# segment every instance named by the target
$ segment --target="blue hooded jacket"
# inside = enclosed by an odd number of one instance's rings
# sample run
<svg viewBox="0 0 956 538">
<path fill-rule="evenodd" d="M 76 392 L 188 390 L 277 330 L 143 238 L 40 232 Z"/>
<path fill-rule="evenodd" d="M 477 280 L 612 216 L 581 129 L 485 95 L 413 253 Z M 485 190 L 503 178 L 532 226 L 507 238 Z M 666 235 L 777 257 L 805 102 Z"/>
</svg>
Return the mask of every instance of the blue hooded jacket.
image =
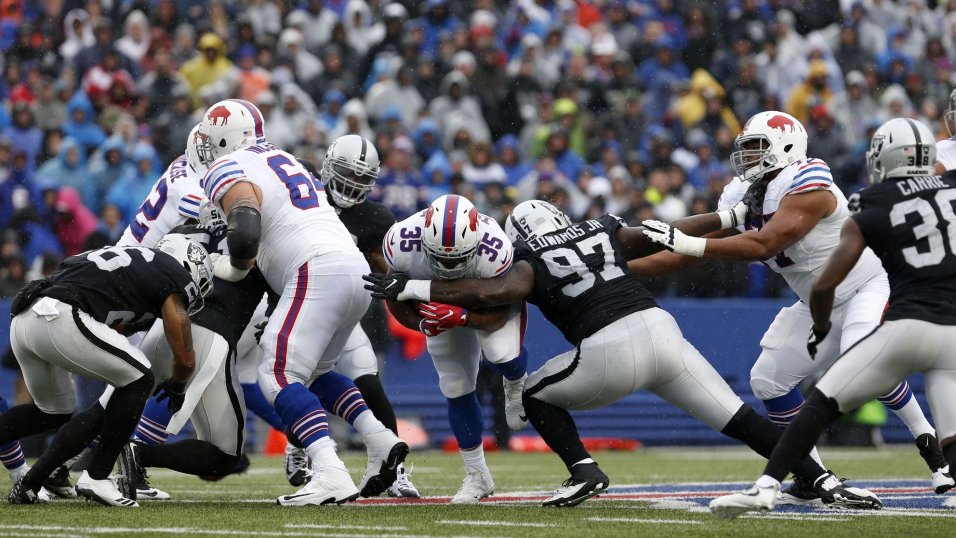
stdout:
<svg viewBox="0 0 956 538">
<path fill-rule="evenodd" d="M 142 173 L 138 166 L 141 161 L 148 160 L 152 164 L 156 159 L 156 151 L 151 145 L 140 143 L 132 150 L 133 173 L 126 174 L 109 189 L 105 201 L 118 207 L 122 214 L 125 222 L 129 223 L 138 211 L 143 201 L 149 194 L 159 174 L 152 165 L 147 173 Z"/>
<path fill-rule="evenodd" d="M 127 175 L 134 173 L 134 167 L 128 159 L 125 143 L 119 138 L 110 137 L 99 147 L 96 157 L 89 167 L 90 172 L 89 179 L 80 190 L 85 205 L 98 215 L 106 194 L 114 184 Z M 106 157 L 109 152 L 114 150 L 119 151 L 122 157 L 119 163 L 115 165 L 110 165 Z"/>
<path fill-rule="evenodd" d="M 63 125 L 63 130 L 65 135 L 75 138 L 89 150 L 94 149 L 105 141 L 107 137 L 103 130 L 93 121 L 94 117 L 94 110 L 91 103 L 85 93 L 78 91 L 73 96 L 66 106 L 68 118 Z M 85 113 L 85 117 L 82 122 L 76 122 L 74 118 L 74 112 L 82 109 Z"/>
<path fill-rule="evenodd" d="M 57 156 L 49 160 L 39 167 L 36 173 L 37 182 L 52 183 L 62 187 L 71 187 L 82 193 L 84 186 L 89 177 L 88 171 L 86 150 L 77 140 L 71 137 L 67 137 L 62 141 L 60 150 Z M 67 160 L 67 154 L 72 150 L 76 150 L 79 154 L 77 162 L 71 166 Z"/>
</svg>

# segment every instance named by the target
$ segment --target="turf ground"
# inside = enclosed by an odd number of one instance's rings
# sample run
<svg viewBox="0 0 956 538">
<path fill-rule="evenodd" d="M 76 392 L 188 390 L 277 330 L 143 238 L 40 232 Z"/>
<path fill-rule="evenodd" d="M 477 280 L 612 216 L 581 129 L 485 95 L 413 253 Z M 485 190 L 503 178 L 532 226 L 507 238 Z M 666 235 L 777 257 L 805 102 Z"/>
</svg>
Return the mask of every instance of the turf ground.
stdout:
<svg viewBox="0 0 956 538">
<path fill-rule="evenodd" d="M 885 510 L 866 513 L 822 509 L 781 509 L 767 516 L 752 516 L 728 522 L 712 517 L 704 507 L 713 496 L 741 488 L 760 473 L 762 461 L 742 449 L 667 449 L 598 453 L 596 458 L 610 476 L 612 486 L 608 494 L 571 509 L 544 509 L 538 502 L 566 478 L 566 471 L 553 454 L 488 454 L 488 460 L 496 481 L 496 495 L 478 506 L 458 507 L 447 505 L 447 497 L 455 493 L 463 474 L 458 455 L 435 452 L 413 452 L 408 460 L 415 465 L 412 477 L 427 499 L 399 504 L 383 497 L 342 506 L 287 508 L 274 505 L 274 497 L 293 491 L 284 480 L 281 459 L 258 457 L 247 473 L 214 484 L 165 470 L 152 471 L 153 484 L 172 493 L 174 501 L 142 503 L 141 509 L 114 509 L 79 501 L 60 500 L 44 506 L 13 506 L 0 502 L 0 536 L 123 536 L 128 535 L 231 536 L 442 537 L 531 536 L 566 537 L 601 536 L 781 536 L 874 537 L 883 536 L 956 537 L 956 496 L 934 496 L 928 487 L 929 476 L 915 449 L 902 447 L 882 450 L 824 450 L 824 454 L 834 471 L 876 491 L 884 499 Z M 364 454 L 350 453 L 344 457 L 357 480 L 364 465 Z M 3 472 L 0 487 L 4 493 L 9 487 L 9 478 Z"/>
</svg>

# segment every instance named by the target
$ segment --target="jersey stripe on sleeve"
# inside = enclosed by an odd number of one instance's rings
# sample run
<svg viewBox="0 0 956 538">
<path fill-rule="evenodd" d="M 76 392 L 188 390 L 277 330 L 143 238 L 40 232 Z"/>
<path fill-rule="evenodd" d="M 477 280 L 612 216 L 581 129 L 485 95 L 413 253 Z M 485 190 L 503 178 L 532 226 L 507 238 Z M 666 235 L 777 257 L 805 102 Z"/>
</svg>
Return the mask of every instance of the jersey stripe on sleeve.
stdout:
<svg viewBox="0 0 956 538">
<path fill-rule="evenodd" d="M 825 162 L 819 159 L 811 159 L 806 163 L 801 165 L 786 191 L 784 195 L 795 193 L 806 192 L 829 188 L 833 183 L 832 175 L 828 166 Z"/>
<path fill-rule="evenodd" d="M 189 193 L 181 198 L 178 207 L 178 209 L 181 215 L 187 218 L 198 218 L 199 214 L 199 209 L 203 199 L 203 195 L 196 193 Z"/>
<path fill-rule="evenodd" d="M 224 188 L 243 177 L 244 173 L 241 167 L 234 161 L 230 159 L 226 159 L 213 165 L 206 174 L 203 180 L 203 187 L 207 197 L 214 202 L 218 202 L 218 196 L 225 192 Z"/>
</svg>

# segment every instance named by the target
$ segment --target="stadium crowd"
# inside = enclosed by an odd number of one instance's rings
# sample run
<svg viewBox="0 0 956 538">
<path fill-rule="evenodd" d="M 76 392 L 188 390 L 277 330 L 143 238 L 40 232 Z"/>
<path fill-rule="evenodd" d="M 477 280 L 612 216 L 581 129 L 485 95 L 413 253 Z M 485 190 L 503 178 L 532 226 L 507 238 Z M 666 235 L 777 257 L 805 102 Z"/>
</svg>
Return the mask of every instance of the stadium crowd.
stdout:
<svg viewBox="0 0 956 538">
<path fill-rule="evenodd" d="M 209 104 L 234 96 L 254 102 L 263 112 L 271 141 L 301 157 L 320 163 L 328 143 L 343 134 L 356 133 L 373 140 L 383 158 L 383 170 L 372 196 L 403 219 L 443 193 L 465 194 L 483 212 L 502 220 L 518 201 L 545 198 L 576 219 L 614 212 L 635 224 L 650 217 L 666 221 L 711 210 L 731 174 L 728 159 L 742 121 L 761 110 L 783 109 L 804 122 L 810 134 L 809 155 L 826 160 L 848 194 L 865 184 L 865 154 L 873 129 L 894 116 L 918 118 L 946 136 L 940 120 L 956 76 L 956 0 L 515 0 L 441 0 L 385 2 L 381 0 L 258 0 L 195 2 L 183 0 L 1 0 L 0 5 L 0 230 L 0 295 L 11 296 L 32 276 L 51 271 L 61 257 L 116 241 L 167 164 L 182 153 L 186 136 Z M 650 285 L 654 293 L 707 296 L 774 295 L 782 289 L 758 266 L 709 265 Z"/>
</svg>

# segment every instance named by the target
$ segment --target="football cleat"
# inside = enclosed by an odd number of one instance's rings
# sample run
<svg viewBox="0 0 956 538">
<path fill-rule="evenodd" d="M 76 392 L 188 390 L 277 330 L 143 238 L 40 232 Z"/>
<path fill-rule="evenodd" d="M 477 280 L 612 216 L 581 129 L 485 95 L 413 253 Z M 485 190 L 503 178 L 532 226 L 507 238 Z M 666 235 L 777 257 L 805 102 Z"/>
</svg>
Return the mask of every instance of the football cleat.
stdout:
<svg viewBox="0 0 956 538">
<path fill-rule="evenodd" d="M 526 374 L 519 379 L 512 382 L 504 377 L 503 382 L 505 401 L 506 420 L 511 431 L 520 431 L 526 428 L 528 423 L 522 400 L 525 382 L 527 378 Z"/>
<path fill-rule="evenodd" d="M 882 501 L 873 493 L 866 489 L 847 486 L 844 479 L 837 478 L 832 472 L 828 471 L 825 477 L 817 481 L 816 488 L 824 505 L 833 508 L 864 510 L 878 510 L 883 508 Z"/>
<path fill-rule="evenodd" d="M 814 504 L 823 506 L 823 503 L 820 494 L 814 486 L 809 482 L 801 477 L 795 475 L 790 487 L 782 491 L 778 499 L 777 504 L 784 505 L 810 505 Z"/>
<path fill-rule="evenodd" d="M 285 471 L 288 482 L 293 486 L 300 487 L 308 481 L 310 473 L 308 457 L 304 449 L 296 447 L 292 444 L 288 443 L 285 449 Z"/>
<path fill-rule="evenodd" d="M 606 491 L 609 485 L 609 477 L 594 463 L 574 465 L 572 476 L 566 480 L 557 492 L 541 504 L 544 506 L 565 507 L 573 507 L 590 498 Z"/>
<path fill-rule="evenodd" d="M 464 480 L 458 491 L 451 500 L 451 504 L 478 504 L 481 499 L 491 496 L 494 492 L 494 482 L 489 469 L 485 466 L 480 469 L 468 469 Z"/>
<path fill-rule="evenodd" d="M 363 497 L 375 497 L 381 495 L 388 487 L 394 483 L 397 477 L 397 468 L 405 459 L 409 451 L 409 446 L 388 429 L 384 429 L 365 437 L 368 457 L 368 462 L 366 470 L 359 487 Z"/>
<path fill-rule="evenodd" d="M 357 499 L 360 494 L 359 489 L 355 486 L 347 469 L 343 466 L 326 466 L 326 467 L 314 470 L 307 484 L 293 494 L 277 497 L 277 504 L 284 506 L 295 506 L 341 504 Z"/>
<path fill-rule="evenodd" d="M 76 498 L 77 494 L 73 485 L 70 480 L 70 469 L 65 465 L 61 465 L 44 483 L 41 493 L 45 490 L 60 498 Z"/>
<path fill-rule="evenodd" d="M 139 456 L 139 447 L 135 441 L 131 441 L 124 448 L 119 457 L 119 475 L 117 475 L 117 485 L 124 496 L 133 500 L 170 500 L 169 494 L 150 485 L 146 468 L 141 464 Z"/>
<path fill-rule="evenodd" d="M 24 487 L 23 482 L 23 478 L 21 475 L 14 483 L 8 494 L 8 502 L 11 504 L 40 504 L 50 502 L 50 498 L 49 493 L 45 493 L 43 489 L 38 493 L 28 488 Z"/>
<path fill-rule="evenodd" d="M 950 474 L 948 465 L 943 455 L 936 437 L 931 434 L 926 433 L 917 437 L 915 443 L 920 453 L 920 455 L 926 463 L 932 474 L 932 484 L 934 491 L 938 494 L 942 494 L 956 486 L 956 483 Z"/>
<path fill-rule="evenodd" d="M 408 498 L 419 498 L 420 494 L 415 485 L 411 482 L 410 477 L 413 467 L 406 471 L 403 465 L 399 464 L 396 469 L 397 477 L 393 484 L 388 488 L 387 493 L 389 497 Z"/>
<path fill-rule="evenodd" d="M 708 504 L 712 513 L 723 519 L 732 519 L 749 512 L 768 512 L 773 509 L 780 490 L 779 484 L 767 487 L 760 487 L 755 484 L 749 488 L 741 492 L 715 498 Z"/>
<path fill-rule="evenodd" d="M 97 480 L 91 478 L 87 471 L 83 471 L 76 484 L 76 490 L 79 495 L 88 499 L 108 506 L 112 506 L 132 508 L 139 507 L 138 503 L 134 500 L 127 497 L 122 494 L 113 481 L 109 479 Z"/>
</svg>

